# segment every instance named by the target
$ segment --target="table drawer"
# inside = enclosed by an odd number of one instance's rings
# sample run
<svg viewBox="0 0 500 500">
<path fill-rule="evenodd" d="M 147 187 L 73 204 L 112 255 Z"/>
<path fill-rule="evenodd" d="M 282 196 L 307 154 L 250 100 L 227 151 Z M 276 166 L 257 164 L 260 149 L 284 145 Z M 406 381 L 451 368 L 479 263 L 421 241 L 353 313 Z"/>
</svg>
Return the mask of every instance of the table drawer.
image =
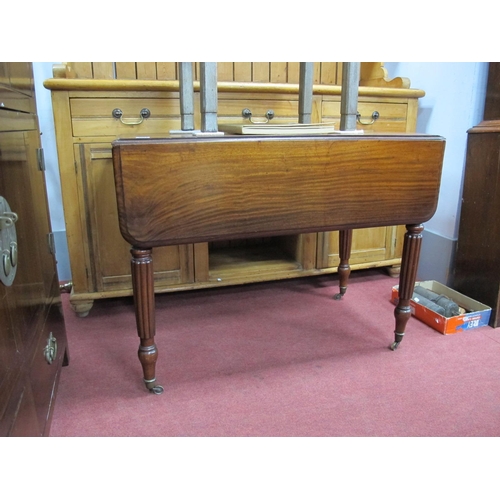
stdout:
<svg viewBox="0 0 500 500">
<path fill-rule="evenodd" d="M 407 103 L 394 103 L 363 101 L 358 101 L 358 111 L 360 114 L 357 124 L 357 129 L 370 130 L 381 132 L 402 132 L 406 131 L 407 123 Z M 323 122 L 332 122 L 340 124 L 340 99 L 336 100 L 324 100 L 322 104 L 322 118 Z"/>
<path fill-rule="evenodd" d="M 122 99 L 116 98 L 72 98 L 70 102 L 73 132 L 73 136 L 78 137 L 101 136 L 117 136 L 128 135 L 147 136 L 153 134 L 166 134 L 171 130 L 180 128 L 180 117 L 179 100 L 175 98 L 159 98 L 155 99 L 141 98 Z M 149 116 L 144 118 L 141 114 L 141 110 L 149 110 Z M 113 114 L 114 110 L 120 110 L 121 116 L 116 118 Z"/>
</svg>

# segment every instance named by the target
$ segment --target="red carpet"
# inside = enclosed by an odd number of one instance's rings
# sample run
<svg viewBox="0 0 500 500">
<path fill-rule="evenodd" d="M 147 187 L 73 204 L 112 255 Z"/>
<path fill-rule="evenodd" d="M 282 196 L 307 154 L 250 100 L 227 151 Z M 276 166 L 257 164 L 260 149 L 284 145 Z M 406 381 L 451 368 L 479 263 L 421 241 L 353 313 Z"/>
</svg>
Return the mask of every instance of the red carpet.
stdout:
<svg viewBox="0 0 500 500">
<path fill-rule="evenodd" d="M 157 379 L 165 388 L 164 395 L 154 396 L 145 389 L 137 356 L 138 340 L 131 297 L 97 301 L 87 318 L 77 318 L 70 308 L 67 294 L 63 298 L 71 360 L 68 367 L 63 368 L 51 428 L 51 436 L 483 436 L 500 436 L 500 329 L 485 327 L 446 337 L 411 317 L 405 339 L 395 353 L 388 348 L 394 337 L 393 305 L 390 301 L 391 288 L 398 281 L 377 270 L 352 272 L 347 294 L 340 302 L 331 299 L 338 290 L 337 275 L 168 294 L 157 296 L 157 343 L 160 354 L 157 365 Z"/>
</svg>

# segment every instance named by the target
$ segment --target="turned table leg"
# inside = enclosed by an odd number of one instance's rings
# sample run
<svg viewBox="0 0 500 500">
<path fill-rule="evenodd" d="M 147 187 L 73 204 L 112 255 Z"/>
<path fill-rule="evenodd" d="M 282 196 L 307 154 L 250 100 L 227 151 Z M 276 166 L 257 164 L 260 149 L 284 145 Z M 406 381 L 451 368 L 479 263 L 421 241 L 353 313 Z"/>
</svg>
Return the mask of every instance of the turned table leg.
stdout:
<svg viewBox="0 0 500 500">
<path fill-rule="evenodd" d="M 405 234 L 399 283 L 399 300 L 394 312 L 395 318 L 395 340 L 390 347 L 393 351 L 398 347 L 403 338 L 406 326 L 411 314 L 410 302 L 413 294 L 420 253 L 422 238 L 423 225 L 406 225 L 407 233 Z"/>
<path fill-rule="evenodd" d="M 334 296 L 334 299 L 340 300 L 346 292 L 348 280 L 351 271 L 349 263 L 352 243 L 352 230 L 341 230 L 339 233 L 339 253 L 340 261 L 338 269 L 339 279 L 339 284 L 340 292 Z"/>
<path fill-rule="evenodd" d="M 143 370 L 144 381 L 148 389 L 155 394 L 161 394 L 164 388 L 156 383 L 155 369 L 158 352 L 154 339 L 155 333 L 155 316 L 154 285 L 152 249 L 140 249 L 133 247 L 131 250 L 132 257 L 131 264 L 133 289 L 137 330 L 140 340 L 140 344 L 138 354 Z"/>
</svg>

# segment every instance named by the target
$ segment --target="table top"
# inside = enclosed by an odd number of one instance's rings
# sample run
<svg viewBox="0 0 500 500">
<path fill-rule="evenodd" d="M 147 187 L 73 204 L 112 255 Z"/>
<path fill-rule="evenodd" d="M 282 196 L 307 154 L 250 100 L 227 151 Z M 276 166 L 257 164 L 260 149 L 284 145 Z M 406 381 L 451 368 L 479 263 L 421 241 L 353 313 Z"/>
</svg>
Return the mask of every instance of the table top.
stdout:
<svg viewBox="0 0 500 500">
<path fill-rule="evenodd" d="M 119 139 L 113 142 L 113 157 L 120 227 L 123 237 L 131 244 L 140 248 L 209 241 L 368 227 L 423 223 L 431 218 L 437 207 L 445 142 L 440 136 L 420 134 L 324 134 L 297 136 L 239 136 L 140 138 Z"/>
</svg>

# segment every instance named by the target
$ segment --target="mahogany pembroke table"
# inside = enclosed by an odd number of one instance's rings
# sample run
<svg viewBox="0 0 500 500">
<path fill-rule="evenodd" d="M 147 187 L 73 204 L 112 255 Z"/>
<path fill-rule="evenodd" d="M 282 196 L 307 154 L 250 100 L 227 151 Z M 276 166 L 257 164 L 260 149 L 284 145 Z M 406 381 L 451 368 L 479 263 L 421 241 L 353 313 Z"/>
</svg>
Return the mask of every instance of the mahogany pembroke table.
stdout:
<svg viewBox="0 0 500 500">
<path fill-rule="evenodd" d="M 189 137 L 171 136 L 164 139 L 118 139 L 112 145 L 120 229 L 125 240 L 131 244 L 133 289 L 138 333 L 140 338 L 139 357 L 146 387 L 156 394 L 163 391 L 156 381 L 155 368 L 158 352 L 155 342 L 155 313 L 152 252 L 153 247 L 231 239 L 341 230 L 340 297 L 346 292 L 351 229 L 398 225 L 406 225 L 399 285 L 399 301 L 395 309 L 395 339 L 391 346 L 394 351 L 402 340 L 411 311 L 410 306 L 416 275 L 424 223 L 431 218 L 437 207 L 445 142 L 442 137 L 426 135 L 348 134 L 281 136 L 233 136 Z"/>
</svg>

